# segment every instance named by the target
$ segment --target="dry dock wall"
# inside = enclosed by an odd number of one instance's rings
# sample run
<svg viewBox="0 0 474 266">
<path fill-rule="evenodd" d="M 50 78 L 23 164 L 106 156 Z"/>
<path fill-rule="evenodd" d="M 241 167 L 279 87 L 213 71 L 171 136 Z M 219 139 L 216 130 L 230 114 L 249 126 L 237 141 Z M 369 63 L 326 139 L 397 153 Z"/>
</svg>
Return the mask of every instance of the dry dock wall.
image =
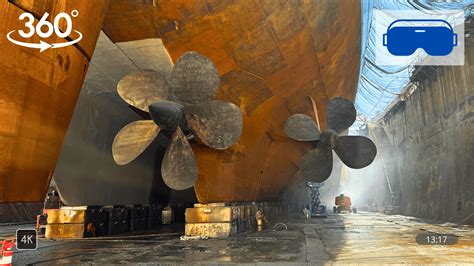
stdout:
<svg viewBox="0 0 474 266">
<path fill-rule="evenodd" d="M 411 96 L 395 105 L 385 116 L 381 124 L 392 146 L 393 151 L 380 151 L 385 154 L 389 153 L 391 156 L 385 159 L 388 164 L 394 163 L 398 164 L 398 169 L 391 170 L 389 176 L 398 178 L 395 189 L 401 191 L 400 214 L 456 222 L 463 220 L 474 212 L 474 57 L 474 39 L 472 35 L 466 39 L 465 62 L 464 66 L 423 67 L 412 79 L 417 88 Z M 472 224 L 472 217 L 467 222 Z"/>
</svg>

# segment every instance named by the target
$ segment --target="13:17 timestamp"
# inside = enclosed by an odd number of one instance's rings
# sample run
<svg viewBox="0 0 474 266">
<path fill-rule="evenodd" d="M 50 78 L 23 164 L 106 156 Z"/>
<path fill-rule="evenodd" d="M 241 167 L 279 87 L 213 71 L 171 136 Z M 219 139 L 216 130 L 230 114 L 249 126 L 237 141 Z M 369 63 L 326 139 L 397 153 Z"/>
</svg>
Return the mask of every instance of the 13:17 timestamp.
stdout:
<svg viewBox="0 0 474 266">
<path fill-rule="evenodd" d="M 454 235 L 447 234 L 427 233 L 423 233 L 416 236 L 416 242 L 421 245 L 453 245 L 457 243 L 458 241 L 458 237 Z"/>
</svg>

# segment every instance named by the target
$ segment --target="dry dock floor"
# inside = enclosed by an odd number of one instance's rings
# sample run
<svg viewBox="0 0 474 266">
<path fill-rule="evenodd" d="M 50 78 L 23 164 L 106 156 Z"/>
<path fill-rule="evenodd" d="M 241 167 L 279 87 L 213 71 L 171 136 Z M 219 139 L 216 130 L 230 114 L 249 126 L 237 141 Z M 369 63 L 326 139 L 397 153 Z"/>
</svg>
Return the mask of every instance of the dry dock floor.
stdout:
<svg viewBox="0 0 474 266">
<path fill-rule="evenodd" d="M 268 226 L 264 232 L 251 232 L 225 239 L 192 240 L 184 241 L 180 240 L 182 227 L 175 226 L 160 232 L 148 233 L 144 235 L 124 236 L 78 240 L 39 240 L 39 249 L 32 251 L 14 251 L 13 260 L 15 265 L 32 264 L 43 264 L 136 263 L 180 263 L 193 264 L 201 262 L 206 264 L 245 263 L 277 263 L 282 265 L 295 264 L 385 264 L 389 263 L 408 264 L 445 264 L 449 263 L 466 264 L 474 263 L 474 232 L 473 227 L 442 223 L 403 216 L 361 212 L 354 214 L 331 214 L 326 218 L 303 219 L 294 217 L 282 221 L 287 225 L 287 230 L 272 230 L 273 226 L 277 221 Z M 459 237 L 458 244 L 449 246 L 439 245 L 430 246 L 416 244 L 415 235 L 426 232 L 445 233 L 453 234 Z M 0 228 L 0 236 L 8 234 L 13 227 Z"/>
</svg>

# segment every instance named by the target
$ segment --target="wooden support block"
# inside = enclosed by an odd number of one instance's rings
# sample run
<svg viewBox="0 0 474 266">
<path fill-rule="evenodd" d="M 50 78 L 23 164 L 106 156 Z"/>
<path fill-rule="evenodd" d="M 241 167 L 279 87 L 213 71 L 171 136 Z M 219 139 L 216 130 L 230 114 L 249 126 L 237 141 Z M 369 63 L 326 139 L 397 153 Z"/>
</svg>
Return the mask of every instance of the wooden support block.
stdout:
<svg viewBox="0 0 474 266">
<path fill-rule="evenodd" d="M 195 208 L 199 208 L 216 207 L 224 207 L 228 205 L 228 204 L 224 202 L 219 202 L 221 203 L 210 203 L 206 204 L 196 203 L 194 205 Z"/>
<path fill-rule="evenodd" d="M 84 225 L 82 224 L 48 224 L 47 223 L 46 228 L 45 238 L 49 239 L 54 238 L 58 238 L 62 239 L 67 238 L 83 238 L 84 236 Z"/>
<path fill-rule="evenodd" d="M 100 208 L 88 209 L 87 206 L 76 206 L 72 207 L 63 207 L 60 209 L 52 209 L 48 210 L 48 214 L 46 232 L 46 237 L 59 238 L 72 238 L 93 237 L 105 235 L 107 234 L 107 226 L 106 221 L 107 219 L 105 210 Z"/>
<path fill-rule="evenodd" d="M 48 210 L 48 214 L 47 221 L 48 224 L 63 224 L 67 223 L 74 224 L 83 224 L 85 221 L 85 216 L 86 210 L 63 209 L 54 209 L 52 210 Z"/>
<path fill-rule="evenodd" d="M 235 215 L 233 211 L 233 207 L 203 207 L 199 208 L 187 208 L 185 213 L 186 217 L 186 223 L 213 223 L 226 222 L 230 222 L 236 219 Z"/>
<path fill-rule="evenodd" d="M 247 218 L 253 216 L 254 218 L 254 215 L 253 210 L 251 205 L 245 205 L 245 217 Z"/>
<path fill-rule="evenodd" d="M 215 205 L 205 204 L 195 204 L 193 208 L 186 209 L 186 221 L 185 234 L 188 236 L 207 236 L 213 238 L 218 238 L 227 237 L 239 233 L 251 230 L 256 227 L 256 220 L 255 216 L 257 211 L 261 210 L 268 220 L 272 220 L 276 219 L 285 213 L 284 205 L 278 202 L 258 202 L 253 204 L 245 203 L 238 205 L 229 206 L 225 203 L 219 203 Z"/>
<path fill-rule="evenodd" d="M 233 214 L 234 220 L 239 220 L 244 218 L 244 206 L 242 205 L 237 205 L 239 206 L 235 206 L 231 207 L 233 208 Z"/>
<path fill-rule="evenodd" d="M 228 222 L 224 223 L 186 223 L 185 230 L 185 236 L 206 236 L 212 238 L 223 238 L 228 237 L 237 233 L 238 228 L 236 227 L 238 226 L 236 222 Z"/>
<path fill-rule="evenodd" d="M 111 235 L 124 233 L 129 231 L 130 224 L 129 220 L 109 220 L 107 228 L 108 230 L 107 234 Z"/>
</svg>

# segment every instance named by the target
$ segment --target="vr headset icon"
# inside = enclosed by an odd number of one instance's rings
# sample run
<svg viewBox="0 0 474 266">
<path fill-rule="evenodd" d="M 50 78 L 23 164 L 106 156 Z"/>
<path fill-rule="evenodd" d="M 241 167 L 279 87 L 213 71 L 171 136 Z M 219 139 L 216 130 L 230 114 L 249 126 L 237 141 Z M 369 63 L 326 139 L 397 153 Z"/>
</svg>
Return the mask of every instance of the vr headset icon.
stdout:
<svg viewBox="0 0 474 266">
<path fill-rule="evenodd" d="M 391 23 L 388 28 L 386 34 L 383 34 L 383 45 L 387 47 L 389 52 L 393 55 L 398 56 L 408 56 L 413 54 L 418 48 L 422 48 L 426 53 L 432 56 L 445 56 L 449 54 L 458 43 L 458 36 L 453 31 L 453 29 L 447 21 L 439 19 L 399 19 Z"/>
</svg>

